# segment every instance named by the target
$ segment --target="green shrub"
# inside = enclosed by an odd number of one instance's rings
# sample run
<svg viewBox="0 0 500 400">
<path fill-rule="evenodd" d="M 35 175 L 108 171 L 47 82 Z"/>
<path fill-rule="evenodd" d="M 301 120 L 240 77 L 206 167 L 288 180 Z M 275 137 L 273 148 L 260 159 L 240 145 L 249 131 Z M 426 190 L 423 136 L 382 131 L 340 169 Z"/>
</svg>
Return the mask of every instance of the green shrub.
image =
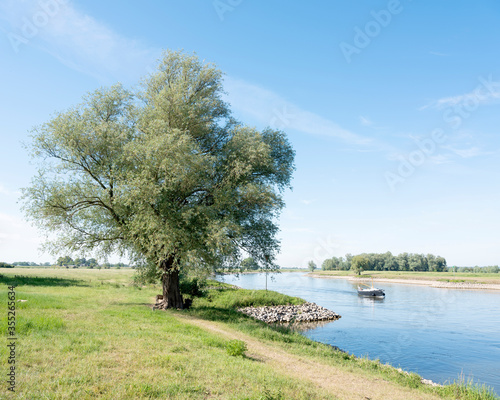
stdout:
<svg viewBox="0 0 500 400">
<path fill-rule="evenodd" d="M 228 354 L 235 357 L 240 356 L 244 356 L 245 351 L 247 351 L 247 347 L 246 343 L 240 340 L 232 340 L 228 342 L 226 346 L 226 350 Z"/>
<path fill-rule="evenodd" d="M 203 297 L 204 293 L 203 289 L 206 285 L 205 281 L 197 278 L 193 278 L 181 277 L 179 284 L 180 290 L 182 294 L 191 296 L 192 297 Z"/>
</svg>

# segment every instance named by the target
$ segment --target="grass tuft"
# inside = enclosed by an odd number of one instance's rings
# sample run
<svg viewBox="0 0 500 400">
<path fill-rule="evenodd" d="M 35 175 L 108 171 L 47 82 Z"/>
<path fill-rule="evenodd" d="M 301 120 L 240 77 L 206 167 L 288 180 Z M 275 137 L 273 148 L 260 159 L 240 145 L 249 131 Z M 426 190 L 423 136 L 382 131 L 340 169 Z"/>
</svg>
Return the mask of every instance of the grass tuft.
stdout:
<svg viewBox="0 0 500 400">
<path fill-rule="evenodd" d="M 240 340 L 232 340 L 227 343 L 226 348 L 227 353 L 231 356 L 235 357 L 244 356 L 246 351 L 247 351 L 247 346 L 245 342 Z"/>
</svg>

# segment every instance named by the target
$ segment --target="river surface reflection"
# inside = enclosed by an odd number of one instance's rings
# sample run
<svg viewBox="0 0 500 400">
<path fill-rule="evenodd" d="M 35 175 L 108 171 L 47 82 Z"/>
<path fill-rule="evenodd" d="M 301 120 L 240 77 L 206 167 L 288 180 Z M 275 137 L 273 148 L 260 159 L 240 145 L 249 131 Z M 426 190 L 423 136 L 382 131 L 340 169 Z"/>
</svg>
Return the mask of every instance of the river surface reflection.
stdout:
<svg viewBox="0 0 500 400">
<path fill-rule="evenodd" d="M 343 316 L 339 320 L 315 326 L 301 333 L 314 340 L 336 346 L 356 356 L 367 356 L 406 370 L 416 372 L 425 378 L 440 383 L 450 383 L 462 376 L 492 387 L 500 394 L 500 291 L 491 291 L 440 289 L 422 286 L 388 283 L 377 283 L 377 287 L 384 289 L 386 294 L 384 299 L 363 298 L 357 295 L 356 284 L 344 279 L 332 279 L 314 278 L 301 273 L 280 273 L 268 278 L 268 288 L 285 294 L 301 297 L 331 310 Z M 265 274 L 243 274 L 238 277 L 224 276 L 224 281 L 248 289 L 265 289 Z"/>
</svg>

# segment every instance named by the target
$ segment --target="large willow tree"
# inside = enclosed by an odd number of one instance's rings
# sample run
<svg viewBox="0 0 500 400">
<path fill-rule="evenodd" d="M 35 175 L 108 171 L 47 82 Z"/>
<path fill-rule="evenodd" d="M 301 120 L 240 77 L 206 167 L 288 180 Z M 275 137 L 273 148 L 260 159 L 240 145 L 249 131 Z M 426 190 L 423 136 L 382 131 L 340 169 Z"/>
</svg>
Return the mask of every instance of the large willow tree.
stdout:
<svg viewBox="0 0 500 400">
<path fill-rule="evenodd" d="M 179 272 L 186 268 L 209 268 L 235 262 L 245 253 L 267 268 L 272 268 L 278 248 L 276 218 L 284 205 L 282 197 L 283 191 L 289 186 L 293 169 L 294 152 L 283 132 L 269 129 L 261 131 L 242 125 L 233 119 L 228 104 L 223 101 L 222 73 L 212 65 L 201 62 L 197 57 L 177 52 L 166 52 L 158 65 L 156 72 L 144 79 L 136 92 L 128 91 L 120 85 L 97 90 L 85 97 L 80 105 L 59 113 L 46 123 L 34 129 L 29 147 L 34 158 L 40 161 L 38 174 L 23 194 L 24 207 L 29 218 L 47 234 L 47 248 L 58 254 L 64 249 L 73 252 L 110 254 L 119 252 L 143 261 L 162 282 L 165 308 L 183 308 L 183 302 L 179 287 Z"/>
</svg>

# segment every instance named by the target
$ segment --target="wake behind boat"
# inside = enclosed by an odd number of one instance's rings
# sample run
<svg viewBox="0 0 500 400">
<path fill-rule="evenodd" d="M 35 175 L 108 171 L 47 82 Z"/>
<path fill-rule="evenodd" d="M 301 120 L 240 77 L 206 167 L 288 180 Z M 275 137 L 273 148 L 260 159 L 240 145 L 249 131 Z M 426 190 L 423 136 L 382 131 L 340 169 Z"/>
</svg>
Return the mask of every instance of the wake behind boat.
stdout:
<svg viewBox="0 0 500 400">
<path fill-rule="evenodd" d="M 362 284 L 358 285 L 358 290 L 357 288 L 358 295 L 366 297 L 376 297 L 381 298 L 385 297 L 385 293 L 383 289 L 381 289 L 373 287 L 373 280 L 372 283 L 371 288 L 370 286 L 366 284 Z M 363 285 L 367 287 L 363 287 L 360 285 Z"/>
</svg>

